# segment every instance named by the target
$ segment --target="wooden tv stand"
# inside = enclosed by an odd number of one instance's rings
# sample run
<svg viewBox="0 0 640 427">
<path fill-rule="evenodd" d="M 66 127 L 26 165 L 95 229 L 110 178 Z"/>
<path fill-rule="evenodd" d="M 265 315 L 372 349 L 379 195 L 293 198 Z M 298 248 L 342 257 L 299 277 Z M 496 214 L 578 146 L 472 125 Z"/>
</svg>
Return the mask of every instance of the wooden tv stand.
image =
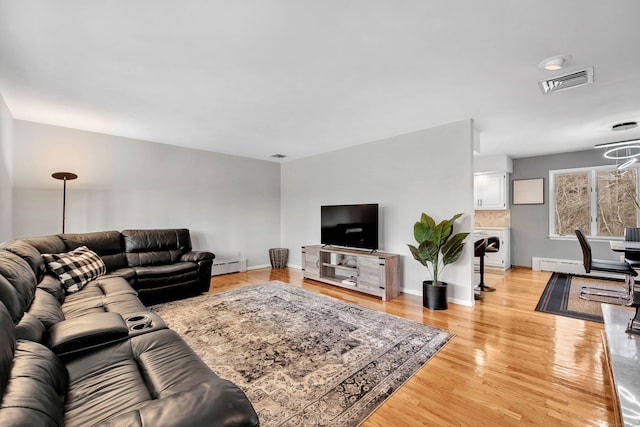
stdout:
<svg viewBox="0 0 640 427">
<path fill-rule="evenodd" d="M 396 297 L 400 294 L 399 271 L 399 265 L 400 255 L 381 252 L 372 252 L 318 245 L 302 246 L 302 261 L 303 277 L 333 285 L 381 297 L 384 302 Z"/>
</svg>

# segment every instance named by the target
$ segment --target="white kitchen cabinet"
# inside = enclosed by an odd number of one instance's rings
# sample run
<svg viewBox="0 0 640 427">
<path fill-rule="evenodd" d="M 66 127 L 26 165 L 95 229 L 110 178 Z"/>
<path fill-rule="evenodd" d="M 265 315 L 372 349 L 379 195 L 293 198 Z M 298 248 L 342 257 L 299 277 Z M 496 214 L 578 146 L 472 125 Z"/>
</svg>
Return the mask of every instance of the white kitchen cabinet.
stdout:
<svg viewBox="0 0 640 427">
<path fill-rule="evenodd" d="M 492 237 L 494 236 L 499 238 L 500 244 L 498 252 L 487 252 L 485 256 L 485 266 L 490 267 L 494 267 L 506 270 L 511 267 L 510 250 L 510 229 L 507 228 L 503 229 L 482 229 L 476 228 L 473 235 L 474 241 L 484 238 Z"/>
<path fill-rule="evenodd" d="M 474 175 L 474 208 L 477 210 L 504 210 L 508 208 L 507 172 L 499 172 L 497 173 L 483 173 Z"/>
</svg>

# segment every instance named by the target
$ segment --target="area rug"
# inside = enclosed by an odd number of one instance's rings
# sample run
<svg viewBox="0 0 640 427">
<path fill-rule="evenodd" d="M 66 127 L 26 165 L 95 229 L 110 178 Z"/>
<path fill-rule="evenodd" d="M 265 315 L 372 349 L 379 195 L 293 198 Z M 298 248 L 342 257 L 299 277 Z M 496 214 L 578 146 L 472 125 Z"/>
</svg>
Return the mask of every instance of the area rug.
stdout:
<svg viewBox="0 0 640 427">
<path fill-rule="evenodd" d="M 357 426 L 453 337 L 449 332 L 321 295 L 280 282 L 271 282 L 153 306 L 152 310 L 159 314 L 171 328 L 178 332 L 195 351 L 219 376 L 231 380 L 244 390 L 259 415 L 261 426 Z"/>
<path fill-rule="evenodd" d="M 537 305 L 535 310 L 548 313 L 585 320 L 603 323 L 601 307 L 601 302 L 591 301 L 583 299 L 579 297 L 581 286 L 595 287 L 613 290 L 620 290 L 624 289 L 624 282 L 619 280 L 579 276 L 561 273 L 553 273 L 547 284 Z M 620 301 L 613 298 L 603 298 L 603 302 L 616 303 Z"/>
</svg>

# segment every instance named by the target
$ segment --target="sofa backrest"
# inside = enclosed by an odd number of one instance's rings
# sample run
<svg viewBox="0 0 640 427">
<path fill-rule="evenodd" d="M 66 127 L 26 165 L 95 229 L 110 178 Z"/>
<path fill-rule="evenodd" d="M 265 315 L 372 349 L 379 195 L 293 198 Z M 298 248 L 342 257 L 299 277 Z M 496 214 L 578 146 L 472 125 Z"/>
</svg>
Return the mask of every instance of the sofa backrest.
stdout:
<svg viewBox="0 0 640 427">
<path fill-rule="evenodd" d="M 27 262 L 33 271 L 38 283 L 42 279 L 46 271 L 46 266 L 43 258 L 40 253 L 35 247 L 23 240 L 15 240 L 6 244 L 1 248 L 19 256 Z"/>
<path fill-rule="evenodd" d="M 15 336 L 15 328 L 14 323 L 7 309 L 4 304 L 0 301 L 0 402 L 6 390 L 10 375 L 11 368 L 15 350 L 16 339 Z"/>
<path fill-rule="evenodd" d="M 50 349 L 36 342 L 16 340 L 16 329 L 4 304 L 0 303 L 0 399 L 3 403 L 0 407 L 0 426 L 62 426 L 64 422 L 64 404 L 68 381 L 68 373 L 63 363 Z"/>
<path fill-rule="evenodd" d="M 13 319 L 14 323 L 17 323 L 32 302 L 36 290 L 37 282 L 35 274 L 28 263 L 23 259 L 17 255 L 6 250 L 0 250 L 0 300 L 6 308 Z"/>
<path fill-rule="evenodd" d="M 104 262 L 109 272 L 127 266 L 127 262 L 124 252 L 124 246 L 120 232 L 116 231 L 105 231 L 103 232 L 96 232 L 77 234 L 61 234 L 57 236 L 65 243 L 66 251 L 70 251 L 82 246 L 86 246 L 100 256 Z"/>
<path fill-rule="evenodd" d="M 121 233 L 123 237 L 127 262 L 130 267 L 150 265 L 159 265 L 173 263 L 178 261 L 182 254 L 192 250 L 189 229 L 163 229 L 161 230 L 123 230 Z"/>
<path fill-rule="evenodd" d="M 67 252 L 66 246 L 62 240 L 56 235 L 49 236 L 35 237 L 29 238 L 25 238 L 19 239 L 25 242 L 36 248 L 41 254 L 49 254 L 62 253 Z"/>
</svg>

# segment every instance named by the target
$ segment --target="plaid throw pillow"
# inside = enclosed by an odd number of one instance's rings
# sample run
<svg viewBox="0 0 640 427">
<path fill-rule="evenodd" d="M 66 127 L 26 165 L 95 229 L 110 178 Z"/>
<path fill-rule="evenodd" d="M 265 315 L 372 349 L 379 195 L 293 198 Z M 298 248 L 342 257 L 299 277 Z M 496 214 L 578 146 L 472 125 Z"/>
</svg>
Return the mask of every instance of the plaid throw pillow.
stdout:
<svg viewBox="0 0 640 427">
<path fill-rule="evenodd" d="M 102 259 L 94 252 L 89 249 L 84 245 L 74 250 L 66 253 L 54 254 L 42 254 L 43 257 L 49 268 L 58 278 L 64 287 L 67 293 L 71 293 L 79 291 L 88 282 L 106 273 L 106 267 Z"/>
</svg>

